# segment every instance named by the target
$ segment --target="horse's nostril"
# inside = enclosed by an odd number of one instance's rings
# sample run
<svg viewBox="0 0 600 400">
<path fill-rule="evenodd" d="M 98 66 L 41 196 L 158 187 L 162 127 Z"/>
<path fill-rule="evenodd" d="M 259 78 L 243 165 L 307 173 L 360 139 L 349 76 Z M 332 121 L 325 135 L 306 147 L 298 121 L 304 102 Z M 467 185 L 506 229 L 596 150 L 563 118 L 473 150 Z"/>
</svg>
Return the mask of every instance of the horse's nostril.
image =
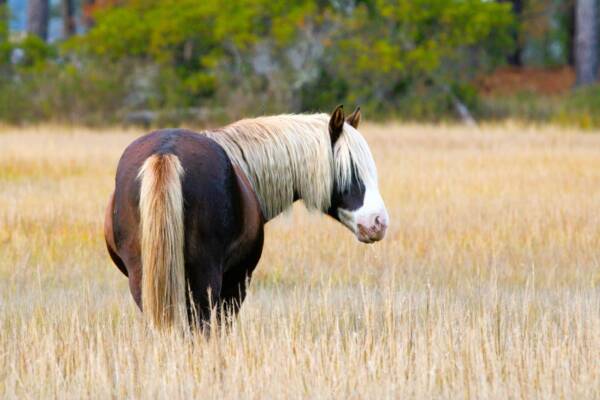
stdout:
<svg viewBox="0 0 600 400">
<path fill-rule="evenodd" d="M 361 232 L 366 232 L 367 229 L 366 228 L 364 225 L 359 223 L 357 226 L 359 231 L 359 232 L 363 233 Z"/>
<path fill-rule="evenodd" d="M 380 228 L 384 228 L 387 226 L 385 221 L 382 217 L 378 215 L 375 219 L 375 225 Z"/>
<path fill-rule="evenodd" d="M 379 215 L 377 216 L 376 216 L 374 221 L 375 223 L 374 229 L 375 227 L 375 229 L 383 231 L 383 230 L 387 229 L 387 222 L 385 218 Z"/>
</svg>

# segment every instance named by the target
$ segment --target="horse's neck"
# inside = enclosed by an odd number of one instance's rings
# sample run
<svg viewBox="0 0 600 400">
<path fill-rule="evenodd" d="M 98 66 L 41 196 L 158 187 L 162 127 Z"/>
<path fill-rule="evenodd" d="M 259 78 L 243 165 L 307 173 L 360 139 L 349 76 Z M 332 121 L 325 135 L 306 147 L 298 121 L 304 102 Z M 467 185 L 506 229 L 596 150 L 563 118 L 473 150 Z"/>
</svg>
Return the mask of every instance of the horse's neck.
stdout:
<svg viewBox="0 0 600 400">
<path fill-rule="evenodd" d="M 302 184 L 310 179 L 310 170 L 308 163 L 298 163 L 290 162 L 290 164 L 283 166 L 271 165 L 268 163 L 248 166 L 247 174 L 248 175 L 259 201 L 266 222 L 289 210 L 296 201 L 300 200 L 304 200 L 303 195 Z M 278 151 L 287 152 L 287 149 L 281 149 Z M 285 171 L 278 171 L 279 168 L 285 169 Z"/>
<path fill-rule="evenodd" d="M 285 211 L 297 200 L 302 199 L 309 209 L 328 209 L 332 183 L 330 145 L 326 136 L 321 131 L 327 128 L 298 120 L 287 120 L 282 116 L 284 122 L 275 123 L 262 121 L 253 126 L 253 121 L 244 124 L 206 133 L 222 146 L 233 163 L 241 168 L 251 183 L 260 202 L 265 219 L 270 220 Z M 266 131 L 265 126 L 270 127 L 273 131 Z"/>
</svg>

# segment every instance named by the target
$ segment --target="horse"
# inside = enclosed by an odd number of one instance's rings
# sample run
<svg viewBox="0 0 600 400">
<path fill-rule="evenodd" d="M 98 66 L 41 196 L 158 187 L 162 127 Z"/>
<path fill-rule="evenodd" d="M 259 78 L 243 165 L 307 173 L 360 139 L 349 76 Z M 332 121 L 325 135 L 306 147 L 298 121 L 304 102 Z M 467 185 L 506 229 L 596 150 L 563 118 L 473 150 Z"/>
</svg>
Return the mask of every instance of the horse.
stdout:
<svg viewBox="0 0 600 400">
<path fill-rule="evenodd" d="M 191 326 L 195 320 L 208 324 L 212 310 L 226 310 L 236 315 L 246 295 L 246 289 L 263 249 L 265 224 L 289 208 L 295 201 L 302 200 L 309 210 L 317 210 L 344 224 L 362 243 L 373 243 L 384 238 L 389 222 L 388 214 L 379 191 L 376 166 L 366 141 L 357 129 L 361 118 L 360 107 L 346 117 L 342 106 L 338 106 L 332 114 L 300 114 L 269 116 L 240 120 L 222 128 L 198 133 L 182 129 L 157 130 L 135 140 L 124 150 L 117 167 L 114 190 L 106 207 L 104 233 L 108 252 L 115 265 L 128 277 L 130 290 L 136 304 L 154 327 Z"/>
</svg>

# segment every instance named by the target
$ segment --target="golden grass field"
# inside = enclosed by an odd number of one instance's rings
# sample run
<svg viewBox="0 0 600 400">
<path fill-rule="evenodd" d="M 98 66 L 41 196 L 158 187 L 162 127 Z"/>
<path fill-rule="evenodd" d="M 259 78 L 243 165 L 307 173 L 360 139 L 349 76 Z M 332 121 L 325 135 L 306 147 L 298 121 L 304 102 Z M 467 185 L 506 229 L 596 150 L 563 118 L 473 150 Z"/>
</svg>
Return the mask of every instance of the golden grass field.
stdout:
<svg viewBox="0 0 600 400">
<path fill-rule="evenodd" d="M 230 329 L 188 339 L 149 331 L 129 294 L 126 278 L 110 263 L 102 237 L 103 214 L 120 152 L 142 131 L 93 131 L 52 126 L 22 129 L 0 127 L 0 398 L 120 398 L 217 399 L 319 398 L 391 398 L 600 399 L 600 135 L 552 128 L 506 125 L 469 129 L 460 126 L 366 125 L 362 130 L 371 146 L 380 172 L 380 185 L 392 222 L 385 241 L 369 246 L 358 243 L 350 232 L 328 218 L 306 213 L 302 206 L 268 224 L 265 249 L 240 316 Z"/>
</svg>

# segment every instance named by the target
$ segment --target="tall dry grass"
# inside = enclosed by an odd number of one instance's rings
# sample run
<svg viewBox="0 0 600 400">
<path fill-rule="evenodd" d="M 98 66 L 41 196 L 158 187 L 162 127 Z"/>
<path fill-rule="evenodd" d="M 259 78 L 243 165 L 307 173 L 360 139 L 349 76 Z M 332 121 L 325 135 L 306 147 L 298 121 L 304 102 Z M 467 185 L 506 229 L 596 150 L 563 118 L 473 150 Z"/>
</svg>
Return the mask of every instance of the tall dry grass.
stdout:
<svg viewBox="0 0 600 400">
<path fill-rule="evenodd" d="M 371 246 L 359 244 L 344 228 L 324 217 L 307 214 L 301 207 L 268 225 L 265 251 L 240 316 L 229 331 L 217 331 L 210 337 L 185 338 L 148 332 L 128 293 L 127 281 L 109 261 L 102 238 L 103 207 L 112 188 L 113 175 L 120 152 L 139 132 L 90 132 L 56 127 L 16 130 L 3 128 L 0 139 L 0 397 L 5 398 L 491 398 L 600 398 L 600 136 L 545 128 L 527 128 L 507 125 L 476 130 L 438 126 L 371 125 L 363 128 L 380 168 L 381 188 L 393 223 L 385 241 Z"/>
</svg>

